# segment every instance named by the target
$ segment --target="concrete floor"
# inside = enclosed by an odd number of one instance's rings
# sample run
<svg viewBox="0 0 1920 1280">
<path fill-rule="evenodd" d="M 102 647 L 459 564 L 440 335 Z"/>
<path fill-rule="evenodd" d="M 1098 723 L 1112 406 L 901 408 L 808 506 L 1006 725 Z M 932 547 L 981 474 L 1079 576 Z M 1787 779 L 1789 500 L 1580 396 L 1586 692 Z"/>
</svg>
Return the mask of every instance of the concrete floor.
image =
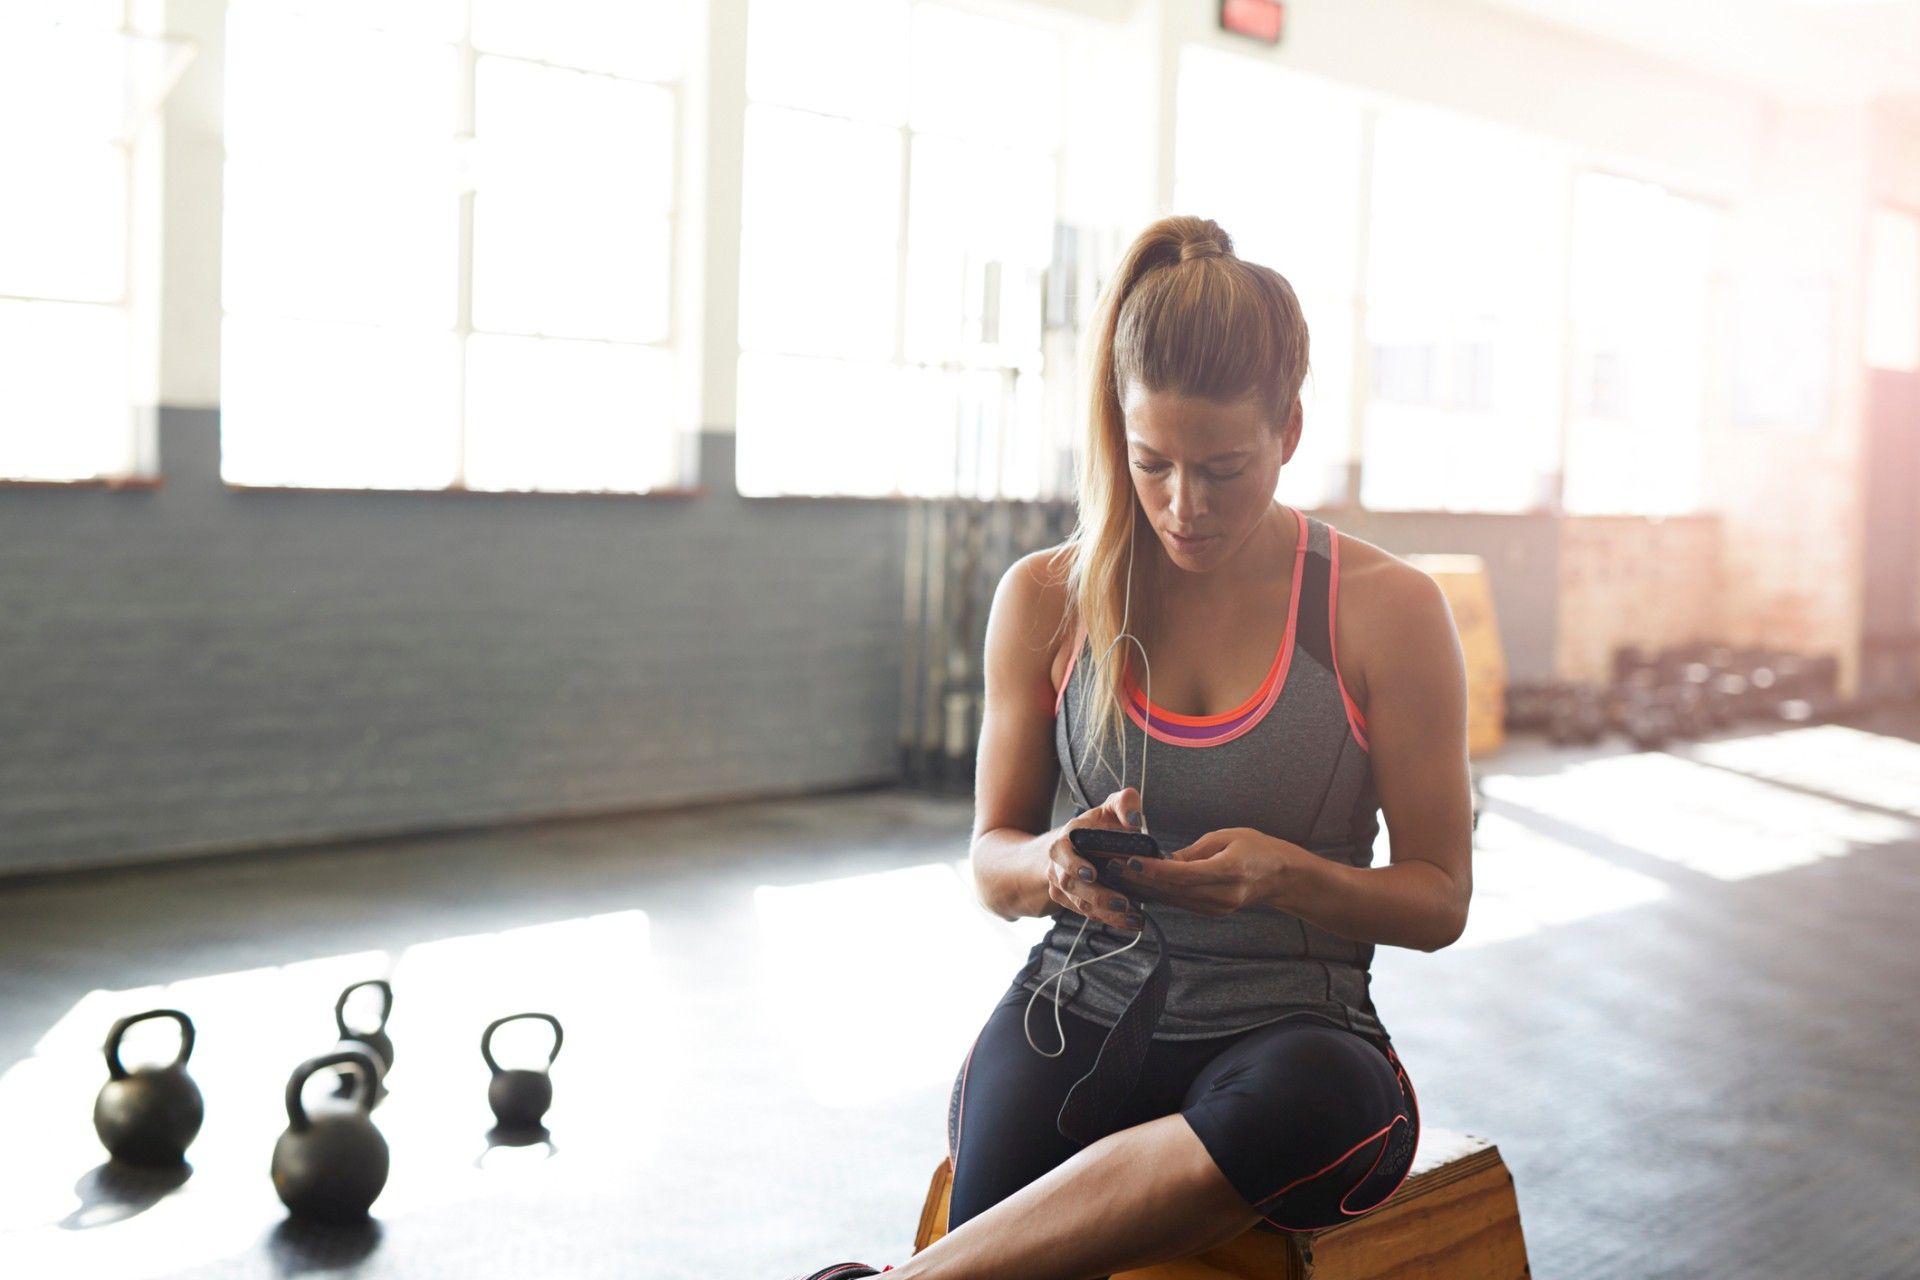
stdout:
<svg viewBox="0 0 1920 1280">
<path fill-rule="evenodd" d="M 883 1265 L 906 1257 L 930 1174 L 944 1154 L 947 1090 L 976 1029 L 1046 922 L 1003 923 L 973 906 L 962 876 L 971 808 L 961 799 L 878 792 L 369 844 L 0 887 L 0 1211 L 0 1277 L 155 1277 L 781 1277 L 852 1258 Z M 1472 924 L 1458 945 L 1436 954 L 1381 949 L 1375 999 L 1419 1091 L 1425 1123 L 1493 1139 L 1512 1170 L 1537 1278 L 1920 1277 L 1920 1002 L 1920 710 L 1838 725 L 1744 732 L 1659 755 L 1517 743 L 1487 763 Z M 368 1229 L 334 1233 L 287 1226 L 266 1174 L 291 1065 L 330 1044 L 332 995 L 350 980 L 385 974 L 395 982 L 393 1094 L 376 1115 L 392 1149 L 392 1176 Z M 185 1008 L 200 1025 L 192 1068 L 208 1100 L 190 1178 L 173 1190 L 116 1180 L 88 1125 L 105 1027 L 119 1014 L 162 1004 Z M 492 1016 L 548 1008 L 567 1023 L 548 1147 L 489 1147 L 478 1032 Z M 163 1029 L 129 1039 L 129 1057 L 171 1052 Z M 544 1056 L 531 1035 L 507 1054 Z"/>
</svg>

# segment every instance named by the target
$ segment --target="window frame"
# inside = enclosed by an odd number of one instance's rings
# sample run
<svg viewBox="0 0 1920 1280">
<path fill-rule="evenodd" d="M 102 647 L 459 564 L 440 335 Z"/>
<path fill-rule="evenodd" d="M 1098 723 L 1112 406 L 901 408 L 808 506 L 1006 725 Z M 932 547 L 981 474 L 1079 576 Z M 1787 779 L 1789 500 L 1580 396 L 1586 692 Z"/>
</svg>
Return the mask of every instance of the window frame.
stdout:
<svg viewBox="0 0 1920 1280">
<path fill-rule="evenodd" d="M 893 349 L 884 362 L 894 372 L 925 369 L 960 375 L 993 374 L 1009 379 L 1026 371 L 1018 364 L 985 365 L 951 360 L 930 363 L 909 359 L 907 352 L 909 303 L 914 143 L 917 138 L 953 139 L 954 134 L 914 128 L 910 91 L 899 123 L 880 125 L 871 120 L 773 100 L 760 100 L 743 90 L 742 103 L 741 187 L 747 188 L 745 131 L 754 107 L 812 115 L 823 119 L 891 130 L 896 134 L 900 157 L 891 331 Z M 1016 23 L 1044 31 L 1059 41 L 1059 69 L 1065 77 L 1074 25 L 1031 5 L 1011 10 L 987 8 L 960 0 L 908 0 L 902 57 L 912 56 L 914 13 L 928 4 L 991 20 Z M 893 503 L 932 501 L 1023 501 L 1043 504 L 1071 502 L 1070 490 L 1028 498 L 1002 498 L 996 494 L 919 494 L 896 490 L 890 493 L 804 492 L 736 493 L 744 501 L 867 501 Z M 1065 196 L 1068 123 L 1064 109 L 1053 144 L 1044 151 L 958 140 L 968 145 L 987 145 L 1013 154 L 1044 155 L 1051 179 L 1056 237 Z M 747 348 L 736 324 L 732 346 L 733 385 L 738 403 L 741 360 L 746 356 L 862 362 L 862 357 L 790 352 L 772 346 Z M 1047 328 L 1043 322 L 1038 335 L 1035 376 L 1065 378 L 1077 389 L 1084 369 L 1049 370 Z M 750 38 L 744 31 L 740 40 L 743 54 Z M 741 239 L 746 240 L 743 204 Z M 733 427 L 738 448 L 738 413 Z M 1045 289 L 1038 301 L 1045 306 Z"/>
<path fill-rule="evenodd" d="M 458 204 L 455 238 L 454 317 L 450 330 L 456 349 L 452 403 L 457 429 L 452 483 L 444 486 L 343 486 L 306 484 L 258 484 L 217 477 L 224 490 L 239 494 L 286 493 L 343 493 L 377 495 L 471 495 L 509 499 L 522 498 L 680 499 L 706 496 L 710 491 L 699 475 L 697 461 L 684 453 L 679 474 L 669 483 L 641 489 L 493 488 L 467 484 L 469 339 L 475 334 L 544 341 L 591 342 L 661 351 L 669 358 L 675 379 L 687 377 L 681 311 L 686 285 L 681 268 L 685 216 L 687 65 L 683 55 L 678 74 L 671 80 L 654 79 L 482 49 L 473 42 L 473 0 L 463 0 L 460 36 L 449 42 L 455 61 L 454 131 L 447 137 Z M 652 86 L 669 94 L 672 116 L 668 186 L 665 279 L 666 330 L 657 341 L 515 333 L 475 328 L 473 322 L 475 185 L 471 160 L 479 145 L 476 133 L 478 63 L 483 58 L 499 58 L 570 73 Z M 222 173 L 233 160 L 227 149 L 223 117 L 221 141 Z M 220 333 L 230 316 L 223 293 L 217 312 Z M 665 421 L 658 429 L 670 437 L 679 431 L 672 421 Z M 270 320 L 285 316 L 269 311 L 257 314 Z M 230 1 L 222 6 L 222 25 L 231 10 Z M 691 30 L 683 26 L 682 35 L 690 44 Z M 222 227 L 226 213 L 224 197 L 221 203 Z M 696 7 L 682 4 L 688 14 Z"/>
<path fill-rule="evenodd" d="M 142 159 L 152 153 L 165 99 L 164 93 L 132 131 L 123 130 L 105 141 L 117 153 L 122 182 L 119 220 L 121 263 L 117 296 L 106 299 L 0 292 L 0 302 L 98 307 L 118 312 L 126 341 L 120 351 L 127 394 L 122 406 L 129 467 L 125 470 L 103 470 L 87 476 L 35 477 L 0 472 L 0 488 L 35 490 L 100 490 L 151 492 L 165 486 L 158 462 L 158 409 L 141 404 L 151 396 L 143 394 L 137 372 L 158 363 L 158 298 L 146 299 L 136 284 L 150 268 L 141 243 L 158 244 L 157 236 L 150 234 L 162 221 L 163 177 Z M 190 50 L 189 62 L 200 52 L 195 42 L 135 28 L 133 0 L 116 0 L 117 19 L 113 27 L 82 27 L 88 35 L 175 44 Z"/>
</svg>

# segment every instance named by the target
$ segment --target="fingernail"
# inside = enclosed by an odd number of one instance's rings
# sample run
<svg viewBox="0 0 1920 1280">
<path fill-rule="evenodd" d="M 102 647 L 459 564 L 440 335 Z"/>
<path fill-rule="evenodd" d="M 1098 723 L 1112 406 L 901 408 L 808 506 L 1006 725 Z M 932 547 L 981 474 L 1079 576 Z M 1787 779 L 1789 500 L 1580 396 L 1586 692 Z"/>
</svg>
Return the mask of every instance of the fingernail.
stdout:
<svg viewBox="0 0 1920 1280">
<path fill-rule="evenodd" d="M 1144 922 L 1142 917 L 1138 915 L 1129 915 L 1125 917 L 1126 926 L 1137 931 L 1142 930 L 1144 926 Z"/>
<path fill-rule="evenodd" d="M 1123 911 L 1127 905 L 1126 899 L 1117 897 L 1110 900 L 1110 908 L 1117 911 Z"/>
<path fill-rule="evenodd" d="M 1128 865 L 1131 870 L 1137 872 L 1142 871 L 1142 864 L 1140 860 L 1136 858 L 1129 858 Z"/>
<path fill-rule="evenodd" d="M 1094 878 L 1091 868 L 1085 867 L 1078 868 L 1079 877 L 1086 880 L 1090 880 Z"/>
<path fill-rule="evenodd" d="M 1140 813 L 1138 809 L 1133 809 L 1126 812 L 1123 816 L 1124 821 L 1130 826 L 1138 827 L 1140 820 Z"/>
</svg>

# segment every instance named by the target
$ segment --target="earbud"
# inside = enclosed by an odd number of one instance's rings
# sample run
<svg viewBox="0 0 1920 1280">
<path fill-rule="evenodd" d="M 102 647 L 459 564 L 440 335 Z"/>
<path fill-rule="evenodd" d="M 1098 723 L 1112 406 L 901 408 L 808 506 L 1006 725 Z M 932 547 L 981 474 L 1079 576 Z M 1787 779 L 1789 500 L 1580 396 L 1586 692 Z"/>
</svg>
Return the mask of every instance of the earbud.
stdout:
<svg viewBox="0 0 1920 1280">
<path fill-rule="evenodd" d="M 1096 956 L 1077 964 L 1072 963 L 1072 957 L 1092 918 L 1083 916 L 1083 922 L 1069 950 L 1067 961 L 1057 973 L 1039 984 L 1031 995 L 1023 1020 L 1023 1031 L 1031 1048 L 1048 1058 L 1060 1056 L 1065 1051 L 1064 1026 L 1060 1017 L 1060 982 L 1068 972 L 1118 955 L 1138 944 L 1144 929 L 1125 945 L 1103 956 Z M 1146 755 L 1151 726 L 1151 668 L 1143 644 L 1129 632 L 1131 591 L 1134 563 L 1134 550 L 1140 514 L 1136 511 L 1130 528 L 1127 578 L 1123 603 L 1123 625 L 1102 656 L 1102 663 L 1122 638 L 1131 641 L 1140 654 L 1145 674 L 1146 729 L 1143 733 L 1139 807 L 1140 831 L 1149 832 L 1146 813 Z M 1050 1054 L 1033 1042 L 1029 1026 L 1031 1009 L 1035 1000 L 1048 984 L 1056 985 L 1053 1000 L 1055 1011 L 1056 1033 L 1060 1048 Z M 1121 784 L 1124 789 L 1126 768 L 1124 735 L 1122 741 Z M 1144 918 L 1146 907 L 1143 901 L 1140 909 Z"/>
</svg>

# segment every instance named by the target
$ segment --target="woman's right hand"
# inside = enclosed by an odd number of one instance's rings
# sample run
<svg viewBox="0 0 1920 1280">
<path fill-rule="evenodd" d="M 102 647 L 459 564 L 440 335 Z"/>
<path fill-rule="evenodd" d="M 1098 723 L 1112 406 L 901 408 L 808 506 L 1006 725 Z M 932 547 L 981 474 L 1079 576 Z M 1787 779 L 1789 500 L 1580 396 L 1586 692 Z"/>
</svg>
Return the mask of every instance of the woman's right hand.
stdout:
<svg viewBox="0 0 1920 1280">
<path fill-rule="evenodd" d="M 1138 932 L 1141 927 L 1127 922 L 1127 915 L 1138 910 L 1134 902 L 1097 879 L 1098 867 L 1073 849 L 1068 833 L 1075 828 L 1092 827 L 1131 831 L 1138 830 L 1139 794 L 1135 788 L 1127 787 L 1110 795 L 1102 804 L 1075 817 L 1053 832 L 1054 838 L 1048 848 L 1048 886 L 1050 898 L 1073 912 L 1126 932 Z"/>
</svg>

